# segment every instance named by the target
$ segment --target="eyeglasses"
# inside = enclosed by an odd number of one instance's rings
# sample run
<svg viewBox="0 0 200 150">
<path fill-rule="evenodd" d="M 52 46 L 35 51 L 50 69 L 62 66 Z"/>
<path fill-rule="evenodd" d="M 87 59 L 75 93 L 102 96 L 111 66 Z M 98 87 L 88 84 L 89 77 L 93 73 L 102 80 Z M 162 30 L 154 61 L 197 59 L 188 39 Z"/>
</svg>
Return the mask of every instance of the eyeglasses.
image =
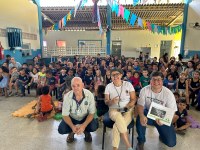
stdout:
<svg viewBox="0 0 200 150">
<path fill-rule="evenodd" d="M 162 80 L 162 78 L 154 78 L 150 79 L 154 82 L 158 81 L 156 82 L 161 82 Z"/>
<path fill-rule="evenodd" d="M 117 77 L 121 74 L 119 73 L 114 73 L 116 74 L 111 74 L 111 77 Z"/>
</svg>

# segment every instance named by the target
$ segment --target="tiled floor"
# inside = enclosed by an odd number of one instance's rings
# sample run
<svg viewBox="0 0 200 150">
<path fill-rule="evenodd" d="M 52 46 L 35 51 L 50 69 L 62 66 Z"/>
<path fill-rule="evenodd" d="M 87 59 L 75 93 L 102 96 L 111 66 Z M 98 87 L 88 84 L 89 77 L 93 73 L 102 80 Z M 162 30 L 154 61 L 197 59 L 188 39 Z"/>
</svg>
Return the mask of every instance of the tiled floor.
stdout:
<svg viewBox="0 0 200 150">
<path fill-rule="evenodd" d="M 94 141 L 90 144 L 85 143 L 83 139 L 84 137 L 83 135 L 79 136 L 76 136 L 76 141 L 72 144 L 67 144 L 65 140 L 66 140 L 66 135 L 58 135 L 57 129 L 59 122 L 52 119 L 44 122 L 40 123 L 35 120 L 30 120 L 26 118 L 20 118 L 12 117 L 11 113 L 18 109 L 27 103 L 34 99 L 34 97 L 23 97 L 25 98 L 17 97 L 10 97 L 5 99 L 4 97 L 0 97 L 0 150 L 101 150 L 102 138 L 102 124 L 100 127 L 95 133 L 92 133 L 93 140 Z M 170 149 L 175 150 L 199 150 L 200 129 L 188 129 L 186 135 L 184 136 L 177 135 L 177 145 L 173 148 L 169 148 L 161 143 L 158 138 L 158 134 L 156 128 L 148 126 L 146 137 L 147 137 L 147 141 L 145 145 L 145 150 L 166 150 Z M 105 150 L 112 150 L 111 143 L 111 130 L 107 130 L 106 134 L 105 145 Z M 195 111 L 190 109 L 190 114 L 200 122 L 200 112 Z M 121 142 L 119 150 L 125 150 L 125 145 Z M 136 140 L 137 134 L 135 130 L 134 141 L 134 149 L 137 142 Z"/>
</svg>

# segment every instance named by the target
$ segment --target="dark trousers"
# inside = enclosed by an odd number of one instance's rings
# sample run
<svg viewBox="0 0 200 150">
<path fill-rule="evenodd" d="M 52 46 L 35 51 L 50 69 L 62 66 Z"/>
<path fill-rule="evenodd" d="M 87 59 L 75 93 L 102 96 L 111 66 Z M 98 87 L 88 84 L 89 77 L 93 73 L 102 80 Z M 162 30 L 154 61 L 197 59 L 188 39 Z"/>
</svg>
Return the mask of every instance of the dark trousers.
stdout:
<svg viewBox="0 0 200 150">
<path fill-rule="evenodd" d="M 25 94 L 25 85 L 23 83 L 19 82 L 18 83 L 19 87 L 21 91 L 21 94 Z"/>
<path fill-rule="evenodd" d="M 160 136 L 160 140 L 166 145 L 170 147 L 174 147 L 176 144 L 176 135 L 173 125 L 169 126 L 164 125 L 160 126 L 156 123 L 157 122 L 151 119 L 147 118 L 148 119 L 148 123 L 146 124 L 151 125 L 152 125 L 156 127 L 158 131 Z M 145 143 L 146 141 L 145 135 L 146 131 L 146 126 L 142 126 L 140 122 L 140 119 L 139 114 L 136 121 L 136 128 L 138 135 L 138 143 Z M 149 110 L 145 110 L 144 113 L 145 117 L 147 115 L 148 111 Z"/>
<path fill-rule="evenodd" d="M 197 96 L 199 94 L 199 90 L 193 91 L 191 89 L 190 99 L 191 97 L 192 101 L 191 104 L 194 105 L 198 104 L 197 103 L 197 101 L 195 101 L 196 94 Z"/>
<path fill-rule="evenodd" d="M 67 123 L 63 120 L 62 120 L 58 128 L 58 132 L 61 134 L 68 134 L 72 132 L 72 130 L 68 124 L 65 124 Z M 88 125 L 85 130 L 87 132 L 93 132 L 97 130 L 99 125 L 98 124 L 98 119 L 93 119 Z M 81 124 L 85 122 L 86 118 L 82 119 L 84 120 L 79 121 L 74 119 L 70 117 L 72 121 L 72 122 L 74 125 Z"/>
<path fill-rule="evenodd" d="M 197 97 L 198 107 L 199 109 L 200 107 L 200 90 Z"/>
</svg>

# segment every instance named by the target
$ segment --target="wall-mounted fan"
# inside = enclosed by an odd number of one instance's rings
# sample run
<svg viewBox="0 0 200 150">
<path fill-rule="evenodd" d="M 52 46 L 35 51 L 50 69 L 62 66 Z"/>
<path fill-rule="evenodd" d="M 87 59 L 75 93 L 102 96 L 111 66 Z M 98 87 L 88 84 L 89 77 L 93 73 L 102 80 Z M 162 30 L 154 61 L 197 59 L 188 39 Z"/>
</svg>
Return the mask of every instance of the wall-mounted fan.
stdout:
<svg viewBox="0 0 200 150">
<path fill-rule="evenodd" d="M 200 30 L 200 24 L 197 22 L 193 23 L 189 23 L 189 27 L 199 30 Z"/>
</svg>

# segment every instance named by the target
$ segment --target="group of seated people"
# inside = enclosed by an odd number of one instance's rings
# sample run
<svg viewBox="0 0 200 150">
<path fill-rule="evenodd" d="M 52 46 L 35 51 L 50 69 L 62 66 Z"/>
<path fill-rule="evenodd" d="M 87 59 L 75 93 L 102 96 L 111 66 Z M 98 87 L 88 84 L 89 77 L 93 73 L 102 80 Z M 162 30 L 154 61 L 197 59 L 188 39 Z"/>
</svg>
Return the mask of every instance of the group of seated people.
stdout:
<svg viewBox="0 0 200 150">
<path fill-rule="evenodd" d="M 157 61 L 157 58 L 150 59 L 142 57 L 142 55 L 138 58 L 129 58 L 113 56 L 107 56 L 103 59 L 98 54 L 96 58 L 88 56 L 81 58 L 75 56 L 73 61 L 59 56 L 56 61 L 46 65 L 35 56 L 32 64 L 23 63 L 22 65 L 15 61 L 14 57 L 8 57 L 5 63 L 3 63 L 0 69 L 0 87 L 2 96 L 26 96 L 26 88 L 29 95 L 31 89 L 35 89 L 35 94 L 38 98 L 37 113 L 41 113 L 44 118 L 40 117 L 39 120 L 43 120 L 55 107 L 52 100 L 53 93 L 56 93 L 56 98 L 63 102 L 62 112 L 63 118 L 58 130 L 60 134 L 69 134 L 66 141 L 70 143 L 74 141 L 74 134 L 80 134 L 85 133 L 85 142 L 92 142 L 91 132 L 95 131 L 98 127 L 98 121 L 93 117 L 96 112 L 99 118 L 109 111 L 109 118 L 116 123 L 113 126 L 113 138 L 112 143 L 113 149 L 118 149 L 120 138 L 120 134 L 124 141 L 128 150 L 132 149 L 128 139 L 127 127 L 132 120 L 133 114 L 138 114 L 136 124 L 138 135 L 138 142 L 137 149 L 142 150 L 145 142 L 145 132 L 147 123 L 155 126 L 158 130 L 162 142 L 171 147 L 176 146 L 176 136 L 174 131 L 184 130 L 190 126 L 187 116 L 187 112 L 186 108 L 189 109 L 190 103 L 192 107 L 197 105 L 196 110 L 200 110 L 200 91 L 199 93 L 200 83 L 199 77 L 200 61 L 197 54 L 186 64 L 180 57 L 178 61 L 173 57 L 169 59 L 167 53 Z M 170 127 L 162 124 L 158 119 L 154 121 L 146 117 L 152 101 L 173 109 L 175 113 L 172 123 Z M 134 109 L 135 104 L 137 109 Z"/>
</svg>

